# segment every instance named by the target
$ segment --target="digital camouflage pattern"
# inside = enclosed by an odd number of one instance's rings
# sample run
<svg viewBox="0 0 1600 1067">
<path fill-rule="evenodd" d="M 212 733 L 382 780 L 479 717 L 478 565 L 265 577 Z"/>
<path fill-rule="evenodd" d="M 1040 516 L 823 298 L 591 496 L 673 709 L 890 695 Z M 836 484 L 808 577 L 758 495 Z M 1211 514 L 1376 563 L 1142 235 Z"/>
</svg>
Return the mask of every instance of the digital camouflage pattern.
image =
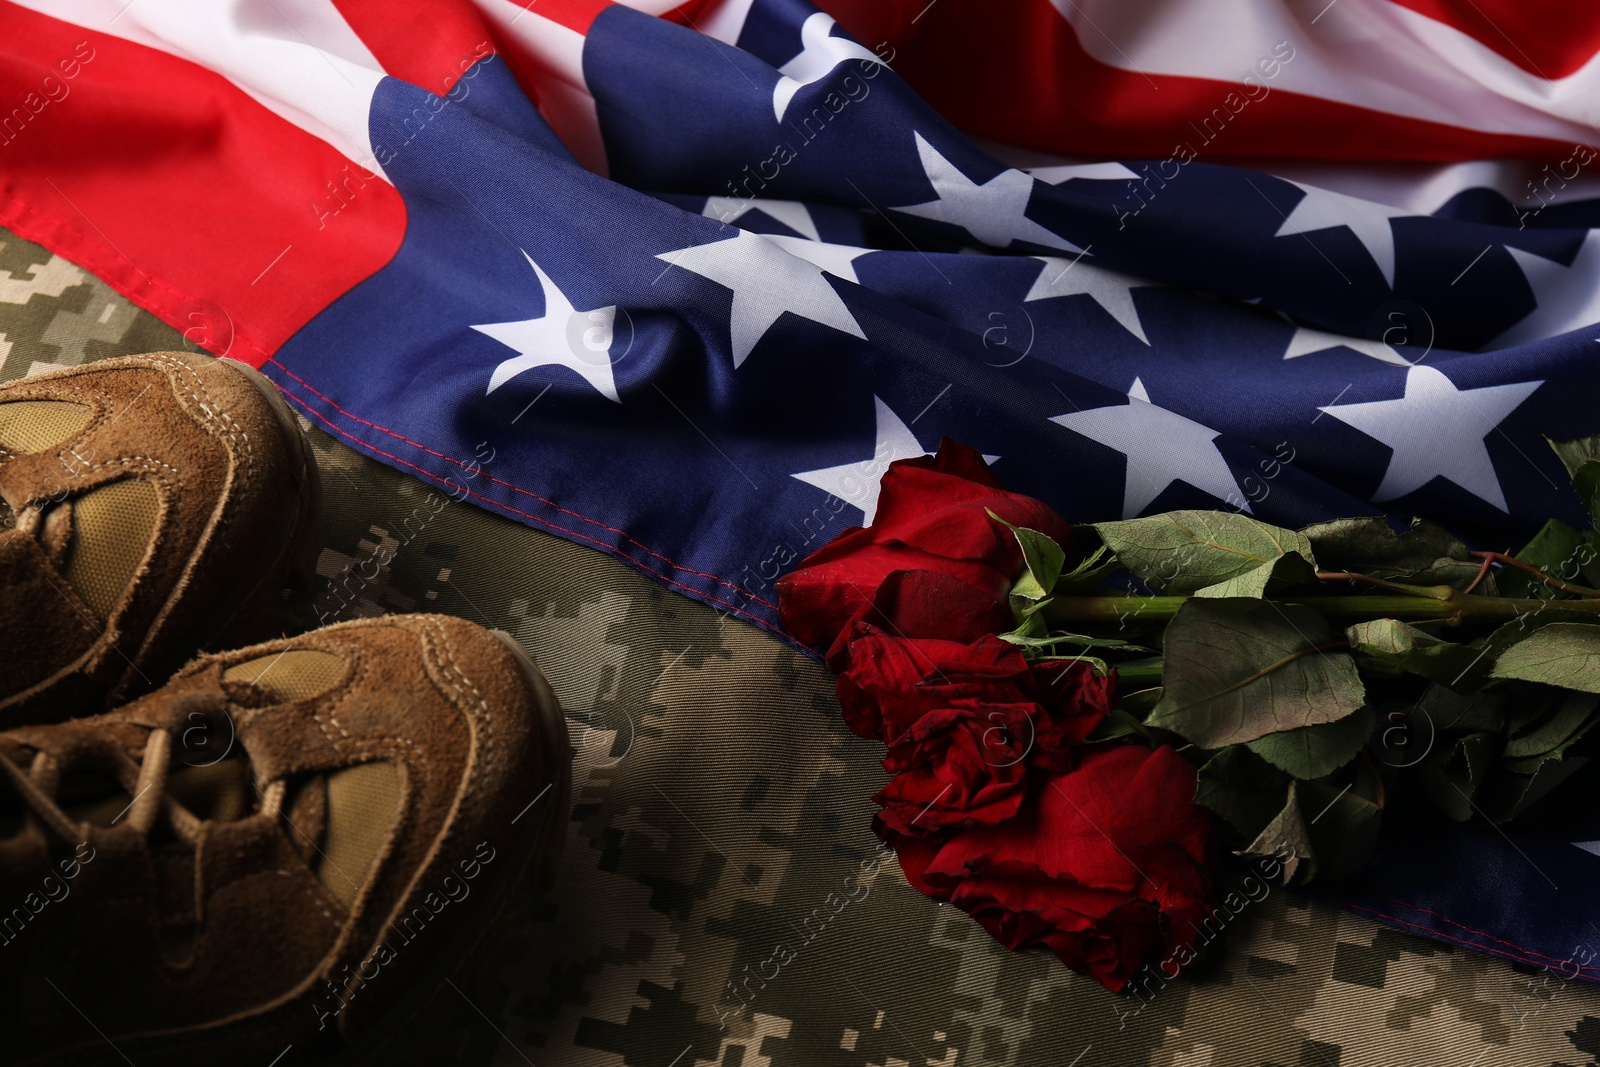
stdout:
<svg viewBox="0 0 1600 1067">
<path fill-rule="evenodd" d="M 1436 1064 L 1484 1067 L 1594 1064 L 1600 1051 L 1600 988 L 1396 931 L 1279 888 L 1243 908 L 1207 964 L 1140 997 L 1117 998 L 1044 955 L 1006 953 L 965 916 L 915 893 L 869 831 L 880 749 L 844 730 L 826 670 L 768 635 L 664 589 L 615 559 L 487 513 L 361 456 L 312 429 L 328 503 L 317 590 L 292 604 L 302 626 L 398 610 L 453 612 L 512 632 L 540 662 L 567 710 L 575 753 L 573 811 L 559 882 L 526 919 L 494 932 L 487 956 L 467 964 L 390 1063 L 773 1067 L 857 1067 L 1054 1064 L 1070 1067 L 1341 1067 Z M 73 265 L 0 231 L 0 381 L 46 367 L 148 350 L 195 346 Z M 492 472 L 495 445 L 517 431 L 487 427 L 478 458 Z M 1600 952 L 1600 932 L 1574 955 Z"/>
</svg>

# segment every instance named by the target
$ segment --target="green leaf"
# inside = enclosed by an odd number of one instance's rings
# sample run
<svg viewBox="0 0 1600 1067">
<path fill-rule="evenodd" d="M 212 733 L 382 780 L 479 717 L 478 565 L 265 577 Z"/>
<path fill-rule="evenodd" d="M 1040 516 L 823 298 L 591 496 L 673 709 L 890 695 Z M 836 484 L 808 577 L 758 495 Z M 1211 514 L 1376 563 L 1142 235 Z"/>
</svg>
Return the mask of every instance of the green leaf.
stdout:
<svg viewBox="0 0 1600 1067">
<path fill-rule="evenodd" d="M 1584 463 L 1591 461 L 1600 461 L 1600 436 L 1593 436 L 1565 442 L 1558 442 L 1548 438 L 1546 439 L 1568 470 L 1569 474 L 1575 474 Z"/>
<path fill-rule="evenodd" d="M 1103 659 L 1092 655 L 1057 655 L 1053 654 L 1048 657 L 1050 663 L 1085 663 L 1091 666 L 1097 675 L 1103 677 L 1109 675 L 1114 668 Z M 1001 635 L 1003 640 L 1005 635 Z"/>
<path fill-rule="evenodd" d="M 1592 517 L 1600 522 L 1600 437 L 1588 437 L 1566 442 L 1557 442 L 1547 438 L 1551 446 L 1566 467 L 1578 496 Z"/>
<path fill-rule="evenodd" d="M 1106 545 L 1101 543 L 1090 555 L 1085 557 L 1070 571 L 1062 573 L 1055 583 L 1054 591 L 1058 593 L 1080 593 L 1091 589 L 1100 584 L 1105 578 L 1121 569 L 1122 565 Z"/>
<path fill-rule="evenodd" d="M 1331 773 L 1354 758 L 1370 738 L 1375 720 L 1371 708 L 1364 707 L 1338 721 L 1273 733 L 1248 742 L 1247 748 L 1278 768 L 1299 779 L 1319 778 Z"/>
<path fill-rule="evenodd" d="M 1586 726 L 1592 723 L 1596 707 L 1600 705 L 1600 696 L 1577 692 L 1564 694 L 1551 713 L 1507 740 L 1503 749 L 1503 757 L 1508 760 L 1538 756 L 1554 752 L 1577 740 Z"/>
<path fill-rule="evenodd" d="M 1551 518 L 1525 547 L 1515 557 L 1522 562 L 1545 569 L 1558 578 L 1563 575 L 1556 573 L 1573 560 L 1586 539 L 1583 532 L 1558 519 Z"/>
<path fill-rule="evenodd" d="M 1283 863 L 1285 884 L 1304 884 L 1314 879 L 1327 881 L 1353 874 L 1370 858 L 1376 846 L 1382 811 L 1374 801 L 1363 795 L 1353 786 L 1338 786 L 1325 782 L 1290 782 L 1285 805 L 1240 855 L 1253 856 L 1287 856 Z"/>
<path fill-rule="evenodd" d="M 1246 840 L 1255 839 L 1283 805 L 1288 777 L 1256 756 L 1244 746 L 1230 746 L 1217 752 L 1198 769 L 1198 784 L 1194 802 L 1213 811 Z"/>
<path fill-rule="evenodd" d="M 1479 650 L 1445 641 L 1406 623 L 1391 619 L 1379 619 L 1353 625 L 1347 629 L 1346 634 L 1358 667 L 1374 674 L 1392 676 L 1410 673 L 1447 685 L 1462 677 L 1480 656 Z"/>
<path fill-rule="evenodd" d="M 1466 693 L 1458 693 L 1440 684 L 1429 687 L 1418 701 L 1413 715 L 1421 714 L 1427 717 L 1428 725 L 1416 727 L 1418 743 L 1430 743 L 1437 734 L 1446 731 L 1477 732 L 1499 732 L 1506 726 L 1505 693 L 1499 689 Z M 1390 765 L 1408 766 L 1413 760 L 1408 756 L 1405 762 Z"/>
<path fill-rule="evenodd" d="M 1085 739 L 1085 743 L 1096 743 L 1112 741 L 1137 740 L 1147 743 L 1153 739 L 1151 733 L 1137 717 L 1120 702 L 1113 707 L 1089 735 Z"/>
<path fill-rule="evenodd" d="M 1595 560 L 1595 550 L 1589 543 L 1594 534 L 1568 525 L 1557 517 L 1544 524 L 1517 556 L 1518 560 L 1540 569 L 1559 581 L 1582 583 L 1582 566 Z M 1532 584 L 1544 585 L 1544 596 L 1561 594 L 1529 574 L 1516 574 Z"/>
<path fill-rule="evenodd" d="M 1337 640 L 1322 617 L 1307 607 L 1245 599 L 1193 599 L 1182 605 L 1164 633 L 1164 693 L 1147 724 L 1174 731 L 1202 748 L 1215 749 L 1285 730 L 1342 719 L 1365 704 L 1365 692 L 1350 655 L 1327 648 Z"/>
<path fill-rule="evenodd" d="M 1499 763 L 1496 769 L 1507 773 L 1519 775 L 1532 775 L 1549 762 L 1563 760 L 1568 758 L 1565 749 L 1514 760 L 1506 760 Z M 1589 758 L 1585 756 L 1575 756 L 1569 758 L 1580 761 Z"/>
<path fill-rule="evenodd" d="M 1304 884 L 1313 880 L 1329 881 L 1354 873 L 1370 858 L 1376 846 L 1382 809 L 1352 786 L 1338 786 L 1325 782 L 1291 782 L 1287 791 L 1287 800 L 1279 812 L 1240 854 L 1247 856 L 1287 856 L 1283 863 L 1285 884 Z"/>
<path fill-rule="evenodd" d="M 992 511 L 987 511 L 990 518 L 1011 530 L 1022 550 L 1025 565 L 1023 574 L 1013 584 L 1011 595 L 1034 601 L 1042 600 L 1050 594 L 1065 565 L 1065 553 L 1054 539 L 1038 531 L 1012 525 Z"/>
<path fill-rule="evenodd" d="M 1018 646 L 1031 649 L 1052 650 L 1060 645 L 1086 652 L 1089 648 L 1104 648 L 1124 652 L 1152 653 L 1154 649 L 1116 638 L 1060 632 L 1054 632 L 1044 636 L 1033 636 L 1031 631 L 1025 633 L 1020 630 L 998 636 Z M 1036 617 L 1043 621 L 1041 616 L 1030 616 L 1029 623 Z"/>
<path fill-rule="evenodd" d="M 1572 475 L 1573 487 L 1584 507 L 1595 520 L 1600 521 L 1600 461 L 1591 460 L 1582 464 Z"/>
<path fill-rule="evenodd" d="M 1439 732 L 1427 707 L 1427 695 L 1409 707 L 1404 701 L 1388 701 L 1373 713 L 1377 724 L 1371 738 L 1370 751 L 1377 761 L 1389 768 L 1396 769 L 1413 767 L 1431 752 Z M 1441 687 L 1432 687 L 1443 693 L 1455 696 Z"/>
<path fill-rule="evenodd" d="M 1257 589 L 1244 595 L 1257 595 L 1275 580 L 1301 580 L 1294 577 L 1315 571 L 1315 562 L 1309 542 L 1300 534 L 1263 523 L 1240 514 L 1211 511 L 1178 511 L 1145 518 L 1095 524 L 1094 528 L 1126 567 L 1145 583 L 1170 594 L 1188 594 L 1233 581 L 1290 555 L 1299 558 L 1299 565 L 1285 563 L 1283 575 L 1273 571 L 1243 581 L 1240 590 Z"/>
<path fill-rule="evenodd" d="M 1138 717 L 1142 725 L 1144 715 L 1148 713 L 1160 699 L 1162 693 L 1162 689 L 1159 685 L 1130 692 L 1118 697 L 1117 706 Z"/>
<path fill-rule="evenodd" d="M 1573 602 L 1557 600 L 1536 611 L 1531 611 L 1501 625 L 1487 636 L 1473 641 L 1470 646 L 1480 651 L 1480 657 L 1460 679 L 1451 683 L 1453 688 L 1462 692 L 1469 692 L 1482 687 L 1494 677 L 1493 672 L 1496 662 L 1507 650 L 1549 627 L 1557 624 L 1594 625 L 1595 616 L 1587 611 L 1578 611 L 1564 606 Z"/>
<path fill-rule="evenodd" d="M 1240 854 L 1246 856 L 1283 856 L 1283 884 L 1304 884 L 1316 875 L 1316 858 L 1310 834 L 1300 808 L 1297 792 L 1300 783 L 1291 780 L 1288 786 L 1284 805 L 1255 838 Z"/>
<path fill-rule="evenodd" d="M 1345 788 L 1319 781 L 1299 783 L 1298 800 L 1308 820 L 1306 824 L 1317 861 L 1312 876 L 1324 882 L 1354 874 L 1370 858 L 1376 846 L 1381 822 L 1381 810 L 1375 801 L 1362 794 L 1357 787 Z"/>
<path fill-rule="evenodd" d="M 1198 589 L 1193 595 L 1203 597 L 1244 597 L 1263 598 L 1271 591 L 1316 581 L 1315 568 L 1298 554 L 1291 553 L 1279 557 L 1227 580 Z"/>
<path fill-rule="evenodd" d="M 1535 683 L 1516 681 L 1506 681 L 1493 684 L 1495 689 L 1504 691 L 1507 695 L 1506 705 L 1508 709 L 1504 734 L 1508 737 L 1518 737 L 1535 730 L 1544 722 L 1557 713 L 1560 704 L 1569 693 L 1565 690 Z"/>
<path fill-rule="evenodd" d="M 1556 518 L 1551 518 L 1516 555 L 1518 560 L 1540 569 L 1550 577 L 1569 584 L 1594 586 L 1600 579 L 1600 547 L 1595 546 L 1595 533 L 1591 530 L 1577 530 Z M 1503 597 L 1541 597 L 1550 600 L 1573 597 L 1574 593 L 1565 592 L 1517 569 L 1505 568 L 1499 574 L 1499 591 Z"/>
<path fill-rule="evenodd" d="M 1049 603 L 1052 598 L 1036 603 L 1020 598 L 1016 598 L 1011 601 L 1015 625 L 1012 630 L 998 635 L 1001 639 L 1025 648 L 1032 648 L 1039 642 L 1049 642 L 1049 624 L 1041 608 Z"/>
<path fill-rule="evenodd" d="M 1513 644 L 1497 656 L 1492 673 L 1492 677 L 1524 680 L 1592 693 L 1600 693 L 1600 625 L 1589 623 L 1558 622 L 1542 627 Z"/>
<path fill-rule="evenodd" d="M 1046 535 L 1028 529 L 1020 528 L 1014 532 L 1023 549 L 1026 569 L 1022 578 L 1013 589 L 1013 593 L 1038 600 L 1050 594 L 1065 562 L 1065 554 L 1058 544 Z"/>
<path fill-rule="evenodd" d="M 1308 527 L 1303 531 L 1323 569 L 1361 573 L 1382 578 L 1420 584 L 1445 584 L 1463 590 L 1476 578 L 1481 565 L 1461 542 L 1436 524 L 1414 518 L 1409 533 L 1395 533 L 1382 516 L 1336 520 Z"/>
<path fill-rule="evenodd" d="M 1473 813 L 1472 799 L 1497 753 L 1499 738 L 1491 733 L 1473 733 L 1460 738 L 1452 745 L 1438 747 L 1417 768 L 1418 778 L 1437 806 L 1449 817 L 1461 822 L 1469 821 Z"/>
</svg>

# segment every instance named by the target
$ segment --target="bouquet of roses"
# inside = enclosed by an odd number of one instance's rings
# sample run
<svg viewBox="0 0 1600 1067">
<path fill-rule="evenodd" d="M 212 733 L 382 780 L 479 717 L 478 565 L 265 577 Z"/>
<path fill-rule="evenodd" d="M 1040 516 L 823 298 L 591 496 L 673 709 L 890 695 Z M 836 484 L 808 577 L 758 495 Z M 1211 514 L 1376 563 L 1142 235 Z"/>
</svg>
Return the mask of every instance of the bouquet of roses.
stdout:
<svg viewBox="0 0 1600 1067">
<path fill-rule="evenodd" d="M 1042 946 L 1115 991 L 1158 949 L 1181 966 L 1191 960 L 1227 854 L 1255 858 L 1262 875 L 1297 883 L 1353 872 L 1373 851 L 1382 809 L 1402 774 L 1451 818 L 1507 821 L 1535 803 L 1588 761 L 1585 739 L 1600 713 L 1600 538 L 1553 519 L 1520 553 L 1476 552 L 1425 520 L 1397 533 L 1383 517 L 1345 519 L 1291 532 L 1234 512 L 1183 511 L 1074 529 L 1042 502 L 1004 490 L 975 451 L 946 440 L 937 456 L 896 462 L 884 476 L 874 524 L 844 532 L 779 582 L 781 616 L 793 636 L 826 652 L 849 729 L 887 746 L 874 831 L 893 847 L 912 886 L 965 910 L 1008 948 Z M 1600 438 L 1556 445 L 1590 514 L 1600 514 Z"/>
</svg>

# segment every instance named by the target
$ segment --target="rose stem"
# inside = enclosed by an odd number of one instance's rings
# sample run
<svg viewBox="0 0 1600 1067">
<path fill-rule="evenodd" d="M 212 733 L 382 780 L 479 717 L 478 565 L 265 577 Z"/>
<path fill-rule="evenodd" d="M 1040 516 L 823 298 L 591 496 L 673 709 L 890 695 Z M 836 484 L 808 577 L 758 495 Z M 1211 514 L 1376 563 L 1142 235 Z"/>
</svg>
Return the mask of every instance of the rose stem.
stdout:
<svg viewBox="0 0 1600 1067">
<path fill-rule="evenodd" d="M 1113 665 L 1117 675 L 1117 692 L 1122 696 L 1162 684 L 1163 665 L 1158 662 L 1135 665 Z"/>
<path fill-rule="evenodd" d="M 1586 599 L 1556 601 L 1480 596 L 1460 593 L 1448 586 L 1418 587 L 1419 595 L 1387 596 L 1323 596 L 1281 600 L 1274 598 L 1273 603 L 1302 606 L 1336 621 L 1353 622 L 1387 618 L 1401 620 L 1432 621 L 1455 625 L 1474 622 L 1497 623 L 1548 610 L 1600 615 L 1600 600 Z M 1190 598 L 1185 596 L 1056 596 L 1045 606 L 1046 619 L 1070 629 L 1072 624 L 1120 624 L 1129 621 L 1163 621 L 1171 619 Z"/>
<path fill-rule="evenodd" d="M 1441 589 L 1448 589 L 1452 587 L 1425 587 L 1398 583 L 1360 573 L 1350 572 L 1318 572 L 1316 576 L 1319 580 L 1328 581 L 1363 582 L 1374 586 L 1409 595 L 1427 596 L 1436 599 L 1441 599 L 1437 591 Z"/>
<path fill-rule="evenodd" d="M 1550 575 L 1536 567 L 1501 552 L 1473 551 L 1472 555 L 1483 560 L 1486 568 L 1491 562 L 1498 562 L 1526 573 L 1551 587 L 1583 597 L 1592 598 L 1600 598 L 1600 591 L 1586 587 L 1565 582 Z"/>
</svg>

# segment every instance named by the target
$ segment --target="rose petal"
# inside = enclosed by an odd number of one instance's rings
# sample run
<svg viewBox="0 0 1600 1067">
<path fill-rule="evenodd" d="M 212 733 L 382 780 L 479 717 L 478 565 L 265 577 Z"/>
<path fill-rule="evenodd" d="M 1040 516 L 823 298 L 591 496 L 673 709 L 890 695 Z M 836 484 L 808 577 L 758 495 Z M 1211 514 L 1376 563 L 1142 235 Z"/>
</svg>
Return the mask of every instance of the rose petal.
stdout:
<svg viewBox="0 0 1600 1067">
<path fill-rule="evenodd" d="M 1093 975 L 1110 989 L 1121 989 L 1156 947 L 1193 943 L 1193 923 L 1205 910 L 1214 891 L 1206 866 L 1214 860 L 1213 822 L 1210 814 L 1192 803 L 1196 777 L 1191 765 L 1166 746 L 1153 751 L 1139 745 L 1091 746 L 1073 771 L 1048 778 L 1015 816 L 1000 823 L 960 829 L 934 845 L 883 833 L 899 849 L 914 850 L 915 883 L 925 892 L 963 907 L 999 940 L 1013 947 L 1045 945 L 1069 966 Z"/>
</svg>

